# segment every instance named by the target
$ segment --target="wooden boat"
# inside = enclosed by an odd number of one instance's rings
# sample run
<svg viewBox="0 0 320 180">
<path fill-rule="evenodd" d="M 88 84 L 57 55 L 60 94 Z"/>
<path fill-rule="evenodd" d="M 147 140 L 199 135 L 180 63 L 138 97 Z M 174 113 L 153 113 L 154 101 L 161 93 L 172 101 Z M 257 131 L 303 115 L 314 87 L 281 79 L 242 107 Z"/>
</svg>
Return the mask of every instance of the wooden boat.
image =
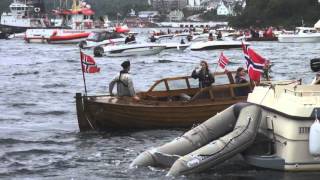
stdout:
<svg viewBox="0 0 320 180">
<path fill-rule="evenodd" d="M 130 97 L 118 97 L 106 95 L 100 96 L 84 96 L 79 93 L 76 94 L 76 102 L 77 114 L 80 131 L 95 130 L 114 130 L 125 129 L 130 130 L 160 128 L 189 128 L 206 120 L 210 117 L 223 110 L 233 104 L 240 102 L 246 101 L 247 96 L 236 96 L 236 92 L 237 88 L 247 88 L 249 92 L 253 89 L 250 83 L 242 84 L 235 84 L 232 72 L 226 73 L 215 73 L 216 83 L 210 87 L 198 89 L 198 80 L 188 77 L 181 77 L 167 78 L 156 81 L 154 85 L 146 92 L 141 92 L 137 94 L 141 99 L 139 102 L 135 101 Z M 191 97 L 190 99 L 185 97 Z"/>
</svg>

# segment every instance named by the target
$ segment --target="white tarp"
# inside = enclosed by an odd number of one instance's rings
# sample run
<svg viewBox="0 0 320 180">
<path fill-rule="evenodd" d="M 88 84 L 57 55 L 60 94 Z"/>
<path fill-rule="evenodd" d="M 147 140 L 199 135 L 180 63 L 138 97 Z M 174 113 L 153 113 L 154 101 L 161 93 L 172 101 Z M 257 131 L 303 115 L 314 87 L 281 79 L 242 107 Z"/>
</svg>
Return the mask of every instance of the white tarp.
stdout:
<svg viewBox="0 0 320 180">
<path fill-rule="evenodd" d="M 320 29 L 320 19 L 314 26 L 314 28 Z"/>
</svg>

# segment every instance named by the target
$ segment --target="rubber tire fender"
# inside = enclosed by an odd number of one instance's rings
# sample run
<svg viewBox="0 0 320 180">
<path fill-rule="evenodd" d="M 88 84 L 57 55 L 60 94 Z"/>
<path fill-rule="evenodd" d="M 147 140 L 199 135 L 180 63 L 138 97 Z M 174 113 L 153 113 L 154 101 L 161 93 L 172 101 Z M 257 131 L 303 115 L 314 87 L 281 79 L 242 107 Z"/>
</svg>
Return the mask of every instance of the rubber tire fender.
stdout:
<svg viewBox="0 0 320 180">
<path fill-rule="evenodd" d="M 102 57 L 104 53 L 104 49 L 100 46 L 98 46 L 94 48 L 94 56 L 97 57 Z"/>
</svg>

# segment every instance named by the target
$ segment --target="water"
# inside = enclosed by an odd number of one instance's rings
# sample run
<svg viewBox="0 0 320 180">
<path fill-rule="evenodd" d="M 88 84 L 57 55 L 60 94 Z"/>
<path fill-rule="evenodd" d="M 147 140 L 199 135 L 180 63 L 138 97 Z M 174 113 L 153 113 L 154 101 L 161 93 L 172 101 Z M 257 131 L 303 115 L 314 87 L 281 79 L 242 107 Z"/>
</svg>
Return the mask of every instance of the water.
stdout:
<svg viewBox="0 0 320 180">
<path fill-rule="evenodd" d="M 167 169 L 150 168 L 128 169 L 131 162 L 139 153 L 149 148 L 163 144 L 182 134 L 184 130 L 150 130 L 135 132 L 99 132 L 79 133 L 77 122 L 74 97 L 76 92 L 84 92 L 79 56 L 79 49 L 73 45 L 26 44 L 21 40 L 0 40 L 0 152 L 0 179 L 170 179 L 165 176 Z M 199 60 L 207 59 L 213 70 L 221 50 L 194 52 L 187 50 L 183 52 L 163 52 L 159 55 L 133 58 L 96 58 L 96 62 L 101 68 L 101 74 L 86 74 L 88 94 L 102 94 L 107 92 L 107 86 L 113 76 L 117 74 L 120 69 L 120 65 L 123 60 L 131 60 L 131 69 L 136 90 L 147 90 L 155 80 L 165 77 L 189 75 L 195 66 L 198 66 Z M 254 42 L 252 47 L 258 52 L 273 62 L 272 73 L 273 79 L 302 79 L 304 83 L 310 83 L 314 75 L 309 66 L 309 60 L 320 56 L 320 44 L 283 44 L 275 42 Z M 235 157 L 219 166 L 200 174 L 181 177 L 176 179 L 310 179 L 320 177 L 320 172 L 291 173 L 261 169 L 249 166 L 239 157 Z M 223 52 L 232 62 L 228 67 L 233 70 L 240 66 L 244 66 L 244 59 L 241 50 L 228 50 Z"/>
</svg>

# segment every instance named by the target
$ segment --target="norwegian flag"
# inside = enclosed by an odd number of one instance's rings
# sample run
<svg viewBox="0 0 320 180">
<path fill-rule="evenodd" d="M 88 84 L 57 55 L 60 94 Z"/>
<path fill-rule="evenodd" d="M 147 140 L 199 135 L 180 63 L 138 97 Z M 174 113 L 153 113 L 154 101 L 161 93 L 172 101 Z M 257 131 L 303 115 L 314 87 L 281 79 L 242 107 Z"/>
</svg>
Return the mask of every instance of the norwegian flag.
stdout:
<svg viewBox="0 0 320 180">
<path fill-rule="evenodd" d="M 242 46 L 246 61 L 247 68 L 248 72 L 248 74 L 251 80 L 259 82 L 260 80 L 261 73 L 263 72 L 263 68 L 265 67 L 267 60 L 258 54 L 253 50 L 247 46 L 245 46 L 242 42 Z"/>
<path fill-rule="evenodd" d="M 82 71 L 85 73 L 95 73 L 100 72 L 100 69 L 96 64 L 94 60 L 91 56 L 87 55 L 82 52 L 80 52 L 81 59 L 82 65 Z"/>
<path fill-rule="evenodd" d="M 223 69 L 225 69 L 229 62 L 229 59 L 225 56 L 224 55 L 222 51 L 221 53 L 218 61 L 218 65 Z"/>
</svg>

